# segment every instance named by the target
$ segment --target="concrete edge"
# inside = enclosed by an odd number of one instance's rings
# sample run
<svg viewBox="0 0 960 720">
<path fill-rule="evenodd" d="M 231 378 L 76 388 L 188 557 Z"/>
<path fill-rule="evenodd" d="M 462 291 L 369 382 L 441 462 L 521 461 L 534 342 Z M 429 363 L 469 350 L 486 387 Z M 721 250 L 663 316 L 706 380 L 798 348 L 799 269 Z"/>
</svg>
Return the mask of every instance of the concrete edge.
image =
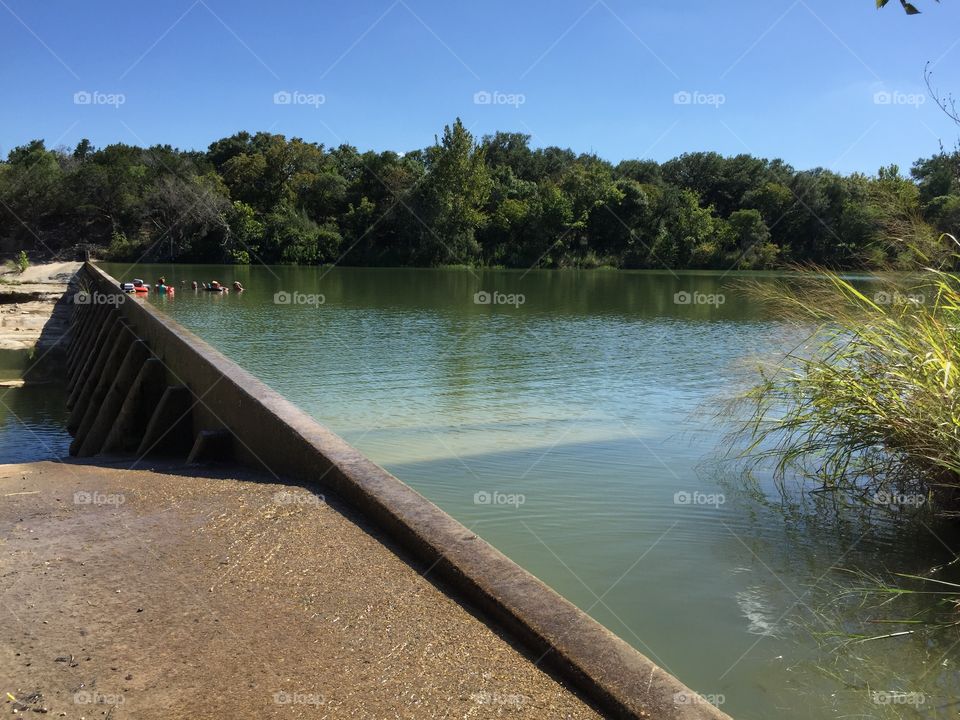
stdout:
<svg viewBox="0 0 960 720">
<path fill-rule="evenodd" d="M 330 488 L 376 524 L 398 545 L 429 565 L 428 573 L 435 574 L 513 636 L 555 672 L 611 717 L 675 720 L 729 720 L 729 716 L 701 699 L 697 694 L 417 492 L 379 466 L 271 388 L 147 302 L 133 300 L 119 292 L 119 282 L 88 261 L 81 270 L 81 280 L 103 293 L 124 298 L 116 307 L 167 368 L 171 380 L 187 386 L 200 401 L 194 407 L 194 430 L 228 430 L 236 440 L 236 457 L 275 475 Z"/>
</svg>

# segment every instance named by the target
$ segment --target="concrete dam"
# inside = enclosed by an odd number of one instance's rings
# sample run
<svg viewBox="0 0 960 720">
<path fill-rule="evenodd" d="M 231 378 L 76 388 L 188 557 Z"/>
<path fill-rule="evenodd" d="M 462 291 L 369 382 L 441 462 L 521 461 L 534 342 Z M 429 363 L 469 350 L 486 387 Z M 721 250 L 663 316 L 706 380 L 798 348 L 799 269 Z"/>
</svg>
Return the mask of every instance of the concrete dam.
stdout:
<svg viewBox="0 0 960 720">
<path fill-rule="evenodd" d="M 238 647 L 256 643 L 268 677 L 310 638 L 312 676 L 326 678 L 323 702 L 329 717 L 489 717 L 505 709 L 524 717 L 595 717 L 716 720 L 729 717 L 474 533 L 192 333 L 150 305 L 121 292 L 119 282 L 88 261 L 78 270 L 66 297 L 73 302 L 60 360 L 66 387 L 71 460 L 18 470 L 2 482 L 26 504 L 15 512 L 49 531 L 50 508 L 42 503 L 62 483 L 82 493 L 99 484 L 120 498 L 137 497 L 149 511 L 119 500 L 96 524 L 71 526 L 93 544 L 111 523 L 145 528 L 140 544 L 155 531 L 160 558 L 172 532 L 199 533 L 206 527 L 189 518 L 202 517 L 230 535 L 224 568 L 251 567 L 259 555 L 278 559 L 256 576 L 237 570 L 228 582 L 243 583 L 251 605 L 224 605 L 223 624 L 234 622 Z M 260 594 L 290 581 L 298 550 L 304 553 L 302 575 L 313 573 L 310 618 L 330 618 L 331 625 L 317 630 L 293 611 L 283 614 L 286 650 L 256 624 L 248 638 L 240 619 L 252 610 Z M 249 680 L 244 703 L 213 693 L 216 712 L 263 718 L 311 695 L 304 681 L 294 689 L 278 687 L 279 681 Z M 236 527 L 252 499 L 268 491 L 323 498 L 323 505 L 299 502 L 297 518 L 278 520 L 272 514 L 244 542 Z M 186 713 L 177 703 L 191 701 L 168 688 L 161 699 L 157 684 L 135 689 L 136 671 L 118 681 L 126 690 L 128 712 L 142 691 L 144 708 L 130 717 L 173 717 Z M 356 611 L 366 639 L 336 635 L 330 627 L 353 607 L 381 607 L 381 612 Z M 130 549 L 128 561 L 143 571 L 144 586 L 162 586 L 163 563 Z M 210 579 L 200 565 L 178 568 L 170 574 L 193 587 Z M 418 599 L 393 602 L 393 583 L 420 587 Z M 178 531 L 155 523 L 169 509 L 188 517 Z M 328 559 L 333 547 L 362 558 L 349 566 Z M 33 670 L 0 672 L 22 689 Z M 157 638 L 179 633 L 175 611 L 165 607 L 168 626 Z M 308 568 L 314 546 L 326 547 L 323 567 Z M 287 521 L 296 546 L 281 551 L 269 544 L 283 541 Z M 409 691 L 384 695 L 385 678 L 394 678 Z M 196 664 L 217 660 L 212 648 L 197 648 Z M 420 653 L 411 652 L 421 634 L 438 633 Z M 218 596 L 219 576 L 199 601 Z M 287 598 L 264 600 L 264 607 L 286 607 Z M 196 557 L 221 557 L 213 544 Z M 258 554 L 251 538 L 263 540 L 270 549 Z M 249 706 L 251 697 L 265 697 L 266 708 Z M 441 658 L 449 670 L 429 670 Z M 46 681 L 50 687 L 60 682 L 52 670 Z M 448 705 L 431 704 L 431 692 Z M 197 542 L 214 542 L 215 532 Z M 382 570 L 373 580 L 369 568 Z"/>
</svg>

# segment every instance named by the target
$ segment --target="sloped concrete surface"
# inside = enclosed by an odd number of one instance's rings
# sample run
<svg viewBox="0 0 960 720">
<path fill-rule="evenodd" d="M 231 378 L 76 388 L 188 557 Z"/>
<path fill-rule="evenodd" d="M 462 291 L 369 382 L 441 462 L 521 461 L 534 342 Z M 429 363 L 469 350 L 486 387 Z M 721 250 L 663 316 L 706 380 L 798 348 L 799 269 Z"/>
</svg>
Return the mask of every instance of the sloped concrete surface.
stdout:
<svg viewBox="0 0 960 720">
<path fill-rule="evenodd" d="M 599 714 L 493 629 L 433 583 L 429 568 L 408 559 L 337 500 L 243 470 L 209 472 L 165 466 L 129 471 L 124 464 L 38 463 L 0 466 L 0 569 L 4 623 L 0 630 L 0 692 L 11 692 L 17 702 L 6 699 L 6 712 L 47 709 L 46 717 L 125 718 L 597 718 Z"/>
</svg>

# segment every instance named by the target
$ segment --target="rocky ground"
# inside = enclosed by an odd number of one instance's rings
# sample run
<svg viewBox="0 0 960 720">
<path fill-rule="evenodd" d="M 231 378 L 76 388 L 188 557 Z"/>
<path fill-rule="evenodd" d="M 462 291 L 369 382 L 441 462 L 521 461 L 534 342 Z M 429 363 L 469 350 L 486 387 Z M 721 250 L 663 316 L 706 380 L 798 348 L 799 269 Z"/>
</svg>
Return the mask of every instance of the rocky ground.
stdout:
<svg viewBox="0 0 960 720">
<path fill-rule="evenodd" d="M 0 270 L 0 367 L 1 379 L 12 379 L 20 376 L 30 364 L 56 348 L 67 328 L 68 306 L 63 300 L 70 280 L 80 266 L 79 262 L 61 262 L 31 266 L 21 275 L 7 267 Z"/>
</svg>

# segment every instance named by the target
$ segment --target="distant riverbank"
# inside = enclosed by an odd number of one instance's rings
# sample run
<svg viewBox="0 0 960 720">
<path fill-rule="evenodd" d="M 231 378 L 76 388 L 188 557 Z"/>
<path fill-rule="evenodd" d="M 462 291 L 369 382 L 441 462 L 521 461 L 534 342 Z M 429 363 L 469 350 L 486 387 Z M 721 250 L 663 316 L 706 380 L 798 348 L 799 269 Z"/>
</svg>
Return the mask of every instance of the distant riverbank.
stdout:
<svg viewBox="0 0 960 720">
<path fill-rule="evenodd" d="M 868 174 L 841 175 L 822 168 L 799 170 L 782 161 L 743 154 L 726 157 L 713 152 L 688 152 L 665 162 L 634 158 L 616 163 L 559 147 L 533 148 L 524 133 L 499 132 L 476 139 L 457 118 L 430 147 L 405 151 L 361 152 L 345 143 L 335 148 L 267 132 L 242 132 L 214 141 L 205 152 L 188 152 L 161 145 L 146 148 L 117 144 L 98 149 L 85 139 L 72 151 L 48 149 L 41 139 L 11 150 L 0 174 L 0 197 L 8 197 L 8 213 L 0 213 L 0 254 L 64 252 L 81 238 L 103 257 L 122 262 L 162 261 L 314 265 L 329 263 L 357 267 L 432 267 L 450 265 L 522 268 L 602 267 L 742 270 L 771 269 L 811 263 L 833 268 L 910 267 L 916 258 L 891 245 L 890 238 L 908 235 L 924 245 L 934 245 L 942 232 L 960 232 L 960 188 L 952 173 L 957 154 L 942 153 L 918 160 L 907 174 L 891 164 Z M 41 188 L 30 169 L 47 167 Z"/>
</svg>

